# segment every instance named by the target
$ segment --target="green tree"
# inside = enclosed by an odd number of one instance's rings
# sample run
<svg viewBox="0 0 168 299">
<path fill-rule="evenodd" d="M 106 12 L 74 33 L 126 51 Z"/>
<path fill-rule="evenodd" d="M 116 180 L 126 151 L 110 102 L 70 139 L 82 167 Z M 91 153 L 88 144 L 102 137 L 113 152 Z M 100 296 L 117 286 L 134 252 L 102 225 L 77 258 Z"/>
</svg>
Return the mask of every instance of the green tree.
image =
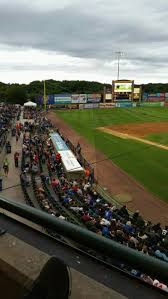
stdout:
<svg viewBox="0 0 168 299">
<path fill-rule="evenodd" d="M 6 93 L 6 98 L 8 103 L 16 104 L 20 104 L 23 105 L 26 100 L 27 93 L 26 92 L 25 88 L 22 87 L 17 84 L 15 84 L 11 85 L 11 86 L 7 88 Z"/>
</svg>

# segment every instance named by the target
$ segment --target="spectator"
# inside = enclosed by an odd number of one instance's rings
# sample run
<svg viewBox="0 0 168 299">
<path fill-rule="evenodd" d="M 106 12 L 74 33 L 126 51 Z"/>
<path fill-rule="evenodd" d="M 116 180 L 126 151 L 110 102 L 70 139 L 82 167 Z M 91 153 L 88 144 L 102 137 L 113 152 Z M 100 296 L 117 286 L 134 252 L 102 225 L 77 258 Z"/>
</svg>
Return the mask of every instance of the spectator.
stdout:
<svg viewBox="0 0 168 299">
<path fill-rule="evenodd" d="M 102 236 L 107 237 L 109 237 L 109 227 L 107 226 L 103 226 L 102 231 Z"/>
<path fill-rule="evenodd" d="M 18 154 L 17 150 L 14 155 L 14 157 L 15 167 L 18 168 L 19 152 Z"/>
<path fill-rule="evenodd" d="M 129 234 L 133 233 L 134 229 L 131 223 L 131 221 L 126 221 L 128 222 L 124 225 L 123 226 L 124 231 Z"/>
<path fill-rule="evenodd" d="M 145 222 L 142 217 L 141 215 L 138 215 L 136 222 L 136 225 L 140 228 L 144 228 L 145 226 Z"/>
<path fill-rule="evenodd" d="M 58 179 L 54 178 L 53 178 L 51 182 L 51 184 L 54 189 L 55 191 L 58 186 L 59 188 L 60 183 Z"/>
<path fill-rule="evenodd" d="M 161 248 L 157 247 L 159 248 L 155 251 L 155 256 L 161 259 L 166 262 L 168 262 L 168 256 L 163 252 Z"/>
<path fill-rule="evenodd" d="M 148 237 L 143 231 L 142 229 L 138 234 L 138 238 L 143 241 L 145 241 Z"/>
<path fill-rule="evenodd" d="M 32 173 L 36 175 L 37 174 L 39 170 L 37 164 L 34 162 L 33 161 L 32 168 L 31 169 Z"/>
<path fill-rule="evenodd" d="M 17 133 L 16 133 L 15 137 L 16 135 L 16 144 L 18 141 L 19 137 Z"/>
<path fill-rule="evenodd" d="M 107 226 L 107 227 L 111 225 L 110 221 L 106 220 L 108 219 L 102 218 L 101 222 L 99 223 L 103 226 Z"/>
<path fill-rule="evenodd" d="M 153 286 L 154 286 L 161 289 L 166 290 L 164 291 L 168 292 L 168 288 L 167 285 L 164 284 L 159 282 L 156 278 L 153 282 Z"/>
<path fill-rule="evenodd" d="M 142 274 L 140 277 L 143 281 L 151 285 L 153 285 L 153 281 L 150 276 L 146 275 L 147 274 Z"/>
<path fill-rule="evenodd" d="M 9 162 L 7 157 L 6 157 L 3 164 L 4 173 L 7 178 L 9 171 Z"/>
<path fill-rule="evenodd" d="M 81 153 L 81 147 L 79 141 L 76 147 L 76 152 L 79 156 Z"/>
<path fill-rule="evenodd" d="M 26 171 L 25 171 L 21 173 L 21 180 L 24 185 L 25 186 L 29 186 L 30 182 L 30 178 L 27 176 Z"/>
<path fill-rule="evenodd" d="M 118 215 L 121 216 L 123 218 L 128 220 L 129 218 L 129 214 L 127 210 L 126 205 L 125 205 L 119 210 Z"/>
<path fill-rule="evenodd" d="M 85 223 L 91 220 L 92 219 L 89 214 L 89 213 L 86 212 L 81 218 L 81 220 Z"/>
<path fill-rule="evenodd" d="M 157 224 L 153 226 L 153 229 L 155 233 L 161 234 L 162 232 L 161 225 L 162 224 L 158 223 Z"/>
<path fill-rule="evenodd" d="M 132 223 L 136 224 L 134 223 L 136 223 L 139 216 L 139 210 L 137 210 L 133 215 L 132 219 Z"/>
</svg>

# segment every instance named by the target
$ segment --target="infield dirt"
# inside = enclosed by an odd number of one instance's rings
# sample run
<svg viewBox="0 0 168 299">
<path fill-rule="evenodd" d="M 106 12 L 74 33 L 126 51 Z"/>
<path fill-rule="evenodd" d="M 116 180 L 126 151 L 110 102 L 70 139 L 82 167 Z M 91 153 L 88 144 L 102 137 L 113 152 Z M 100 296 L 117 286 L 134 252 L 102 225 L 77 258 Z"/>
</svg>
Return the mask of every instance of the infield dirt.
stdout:
<svg viewBox="0 0 168 299">
<path fill-rule="evenodd" d="M 99 130 L 105 133 L 107 133 L 120 138 L 126 139 L 130 139 L 144 143 L 150 145 L 166 150 L 168 150 L 168 146 L 151 141 L 150 140 L 138 137 L 138 135 L 143 134 L 145 133 L 141 133 L 142 129 L 142 127 L 138 128 L 137 132 L 135 129 L 133 130 L 128 129 L 128 128 L 124 128 L 124 126 L 120 126 L 120 128 L 117 127 L 117 131 L 112 125 L 112 127 L 107 126 L 109 127 L 102 127 L 96 128 Z M 130 131 L 134 131 L 133 134 L 135 135 L 130 134 Z M 149 132 L 151 128 L 149 128 L 146 126 L 148 129 L 146 132 L 148 131 Z M 162 132 L 164 131 L 159 131 Z M 127 127 L 127 125 L 125 126 Z M 159 133 L 158 131 L 157 133 Z"/>
<path fill-rule="evenodd" d="M 155 134 L 164 132 L 168 132 L 168 122 L 146 122 L 144 123 L 132 123 L 121 125 L 115 125 L 104 127 L 105 128 L 125 134 L 132 135 L 138 137 L 144 137 L 150 134 Z"/>
</svg>

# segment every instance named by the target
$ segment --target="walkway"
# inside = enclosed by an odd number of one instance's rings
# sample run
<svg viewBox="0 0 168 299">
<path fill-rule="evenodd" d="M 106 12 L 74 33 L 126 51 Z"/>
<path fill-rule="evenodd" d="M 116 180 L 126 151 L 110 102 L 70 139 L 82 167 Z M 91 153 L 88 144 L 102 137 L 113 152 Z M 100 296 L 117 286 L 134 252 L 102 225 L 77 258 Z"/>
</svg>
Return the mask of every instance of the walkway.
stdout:
<svg viewBox="0 0 168 299">
<path fill-rule="evenodd" d="M 22 133 L 19 140 L 16 144 L 16 138 L 14 137 L 9 137 L 8 139 L 11 143 L 11 150 L 12 148 L 11 154 L 5 154 L 5 157 L 7 157 L 9 162 L 9 172 L 8 177 L 4 177 L 4 173 L 2 168 L 0 173 L 3 179 L 3 190 L 0 194 L 1 195 L 17 202 L 24 203 L 25 203 L 24 196 L 21 188 L 20 181 L 21 165 L 22 145 L 23 139 L 23 135 Z M 15 169 L 14 158 L 14 154 L 16 151 L 20 153 L 19 162 L 19 167 Z M 23 123 L 23 118 L 21 113 L 20 121 Z"/>
</svg>

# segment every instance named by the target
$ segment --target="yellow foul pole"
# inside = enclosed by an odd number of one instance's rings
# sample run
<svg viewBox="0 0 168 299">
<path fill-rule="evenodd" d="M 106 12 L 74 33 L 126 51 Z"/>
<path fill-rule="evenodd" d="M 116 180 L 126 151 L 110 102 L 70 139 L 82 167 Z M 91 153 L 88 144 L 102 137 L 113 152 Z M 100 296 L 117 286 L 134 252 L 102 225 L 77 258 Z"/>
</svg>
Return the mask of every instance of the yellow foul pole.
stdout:
<svg viewBox="0 0 168 299">
<path fill-rule="evenodd" d="M 47 98 L 46 93 L 46 84 L 44 79 L 44 110 L 46 111 Z"/>
</svg>

